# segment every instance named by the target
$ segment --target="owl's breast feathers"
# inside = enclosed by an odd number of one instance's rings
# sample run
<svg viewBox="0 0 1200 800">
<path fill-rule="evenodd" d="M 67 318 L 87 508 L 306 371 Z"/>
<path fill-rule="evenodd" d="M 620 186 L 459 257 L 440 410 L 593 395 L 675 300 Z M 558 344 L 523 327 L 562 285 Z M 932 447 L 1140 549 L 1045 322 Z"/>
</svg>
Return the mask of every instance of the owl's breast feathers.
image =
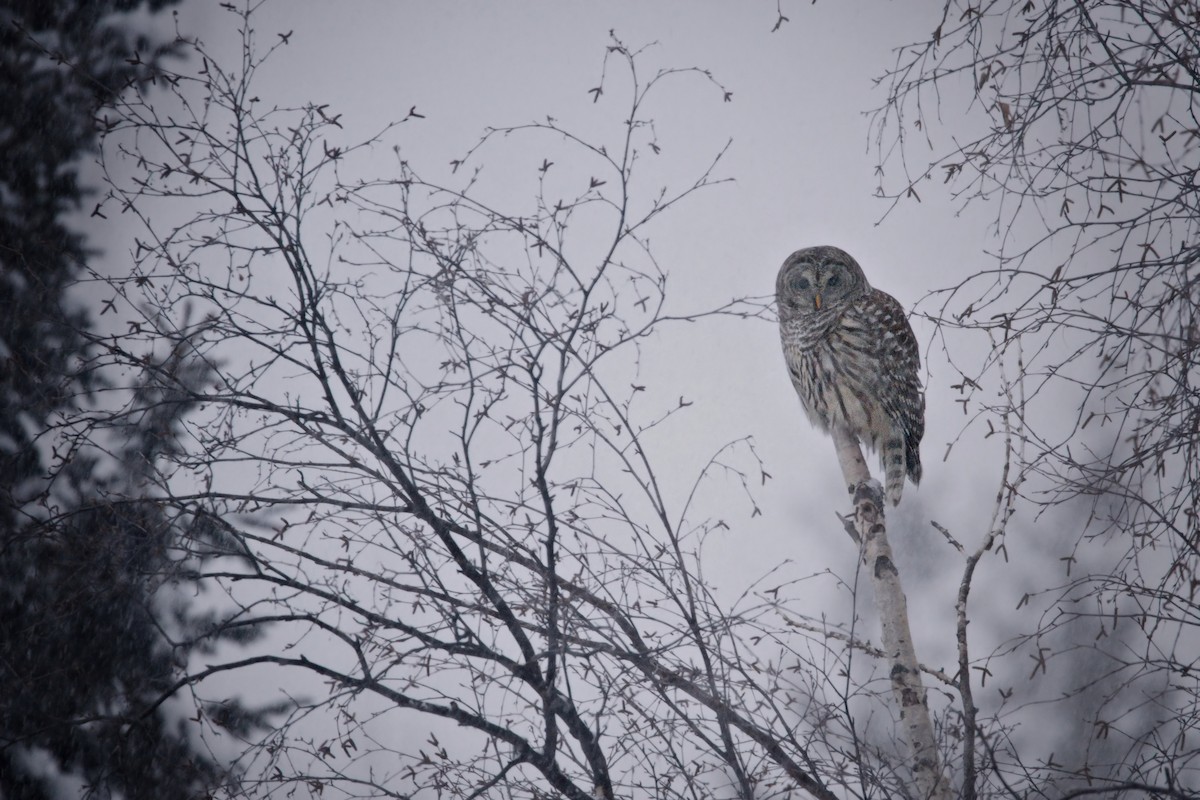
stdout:
<svg viewBox="0 0 1200 800">
<path fill-rule="evenodd" d="M 873 288 L 842 309 L 781 320 L 781 340 L 790 375 L 810 422 L 827 431 L 834 424 L 844 425 L 875 450 L 898 429 L 902 432 L 910 471 L 917 480 L 920 475 L 918 447 L 924 431 L 924 403 L 919 381 L 919 348 L 900 303 L 885 293 Z"/>
</svg>

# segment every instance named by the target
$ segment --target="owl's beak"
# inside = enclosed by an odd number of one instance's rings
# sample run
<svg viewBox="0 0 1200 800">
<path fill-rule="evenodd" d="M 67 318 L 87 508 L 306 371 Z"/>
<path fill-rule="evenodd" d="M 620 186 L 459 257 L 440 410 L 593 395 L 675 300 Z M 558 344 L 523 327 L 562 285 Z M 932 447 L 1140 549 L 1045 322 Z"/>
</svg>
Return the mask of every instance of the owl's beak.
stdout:
<svg viewBox="0 0 1200 800">
<path fill-rule="evenodd" d="M 819 311 L 821 307 L 821 298 L 820 294 L 814 294 L 814 303 L 815 309 Z"/>
</svg>

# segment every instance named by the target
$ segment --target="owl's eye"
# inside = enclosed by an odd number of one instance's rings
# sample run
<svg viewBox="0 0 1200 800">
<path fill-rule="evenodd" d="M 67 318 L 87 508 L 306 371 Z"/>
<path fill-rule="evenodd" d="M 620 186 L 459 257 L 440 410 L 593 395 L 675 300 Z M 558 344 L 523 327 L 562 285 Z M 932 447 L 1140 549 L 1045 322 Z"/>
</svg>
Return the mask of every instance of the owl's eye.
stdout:
<svg viewBox="0 0 1200 800">
<path fill-rule="evenodd" d="M 826 285 L 829 287 L 836 287 L 840 285 L 841 279 L 840 275 L 834 274 L 827 281 Z"/>
<path fill-rule="evenodd" d="M 802 276 L 796 276 L 791 281 L 793 289 L 797 291 L 807 291 L 811 286 L 809 279 Z"/>
</svg>

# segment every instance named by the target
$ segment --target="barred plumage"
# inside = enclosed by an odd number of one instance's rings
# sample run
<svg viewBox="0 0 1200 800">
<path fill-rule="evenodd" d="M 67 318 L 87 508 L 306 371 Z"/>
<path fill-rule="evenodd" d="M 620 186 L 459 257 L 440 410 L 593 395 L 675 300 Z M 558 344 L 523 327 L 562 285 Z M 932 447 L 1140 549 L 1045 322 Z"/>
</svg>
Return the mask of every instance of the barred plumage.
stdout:
<svg viewBox="0 0 1200 800">
<path fill-rule="evenodd" d="M 872 449 L 880 452 L 887 497 L 895 506 L 900 500 L 905 474 L 917 485 L 922 473 L 918 447 L 924 432 L 924 399 L 918 375 L 920 364 L 918 344 L 901 305 L 891 296 L 870 286 L 856 260 L 837 247 L 821 246 L 799 250 L 786 259 L 777 276 L 776 292 L 783 350 L 794 386 L 811 423 L 827 431 L 836 426 L 847 429 Z"/>
</svg>

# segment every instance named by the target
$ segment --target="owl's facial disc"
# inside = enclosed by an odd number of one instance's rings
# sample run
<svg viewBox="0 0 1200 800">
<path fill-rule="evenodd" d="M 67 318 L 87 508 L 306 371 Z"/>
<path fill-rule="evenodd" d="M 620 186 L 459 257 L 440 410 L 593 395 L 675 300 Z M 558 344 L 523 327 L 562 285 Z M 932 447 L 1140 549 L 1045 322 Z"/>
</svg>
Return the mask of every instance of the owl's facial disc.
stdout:
<svg viewBox="0 0 1200 800">
<path fill-rule="evenodd" d="M 823 289 L 827 291 L 832 291 L 836 293 L 841 283 L 841 277 L 837 272 L 825 278 Z M 814 306 L 816 310 L 820 311 L 822 303 L 822 289 L 818 288 L 814 295 Z"/>
<path fill-rule="evenodd" d="M 788 287 L 793 295 L 792 306 L 798 308 L 810 302 L 819 310 L 820 306 L 820 298 L 817 292 L 818 275 L 811 265 L 799 265 L 790 272 L 787 279 Z"/>
</svg>

